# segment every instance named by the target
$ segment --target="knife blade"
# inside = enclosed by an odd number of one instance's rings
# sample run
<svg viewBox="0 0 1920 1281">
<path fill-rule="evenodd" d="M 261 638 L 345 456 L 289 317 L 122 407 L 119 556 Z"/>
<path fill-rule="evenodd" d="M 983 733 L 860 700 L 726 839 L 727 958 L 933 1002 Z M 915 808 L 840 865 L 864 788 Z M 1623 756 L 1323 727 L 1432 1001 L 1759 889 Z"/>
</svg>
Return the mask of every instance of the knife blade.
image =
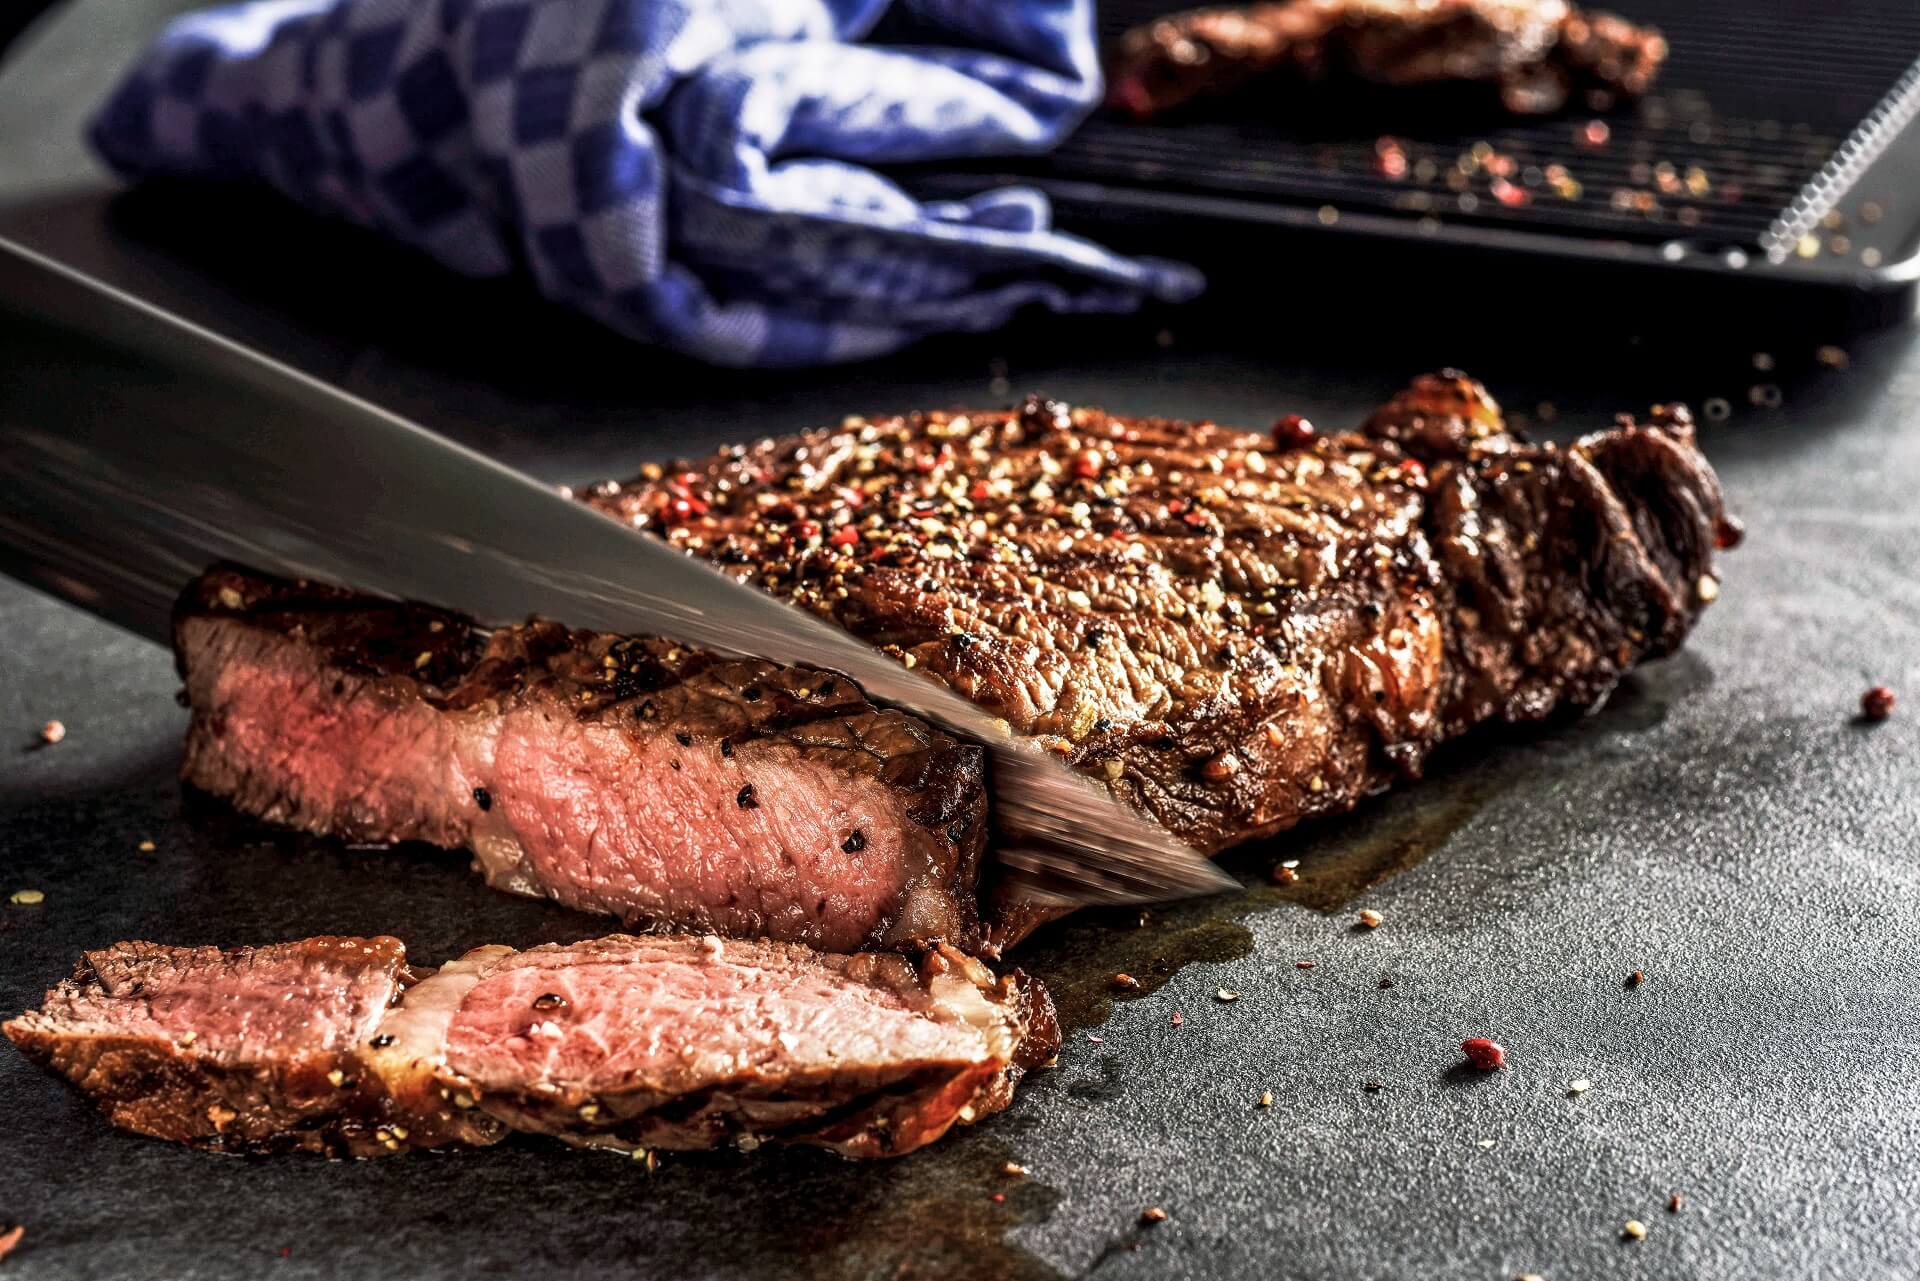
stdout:
<svg viewBox="0 0 1920 1281">
<path fill-rule="evenodd" d="M 914 673 L 841 629 L 564 497 L 528 477 L 281 363 L 16 244 L 0 240 L 0 518 L 0 568 L 163 643 L 178 590 L 216 560 L 460 609 L 485 622 L 505 623 L 540 614 L 581 628 L 665 636 L 700 648 L 837 671 L 874 699 L 906 709 L 989 749 L 998 857 L 1015 889 L 1029 900 L 1059 904 L 1157 902 L 1235 887 L 1235 882 L 1190 848 L 937 681 Z"/>
</svg>

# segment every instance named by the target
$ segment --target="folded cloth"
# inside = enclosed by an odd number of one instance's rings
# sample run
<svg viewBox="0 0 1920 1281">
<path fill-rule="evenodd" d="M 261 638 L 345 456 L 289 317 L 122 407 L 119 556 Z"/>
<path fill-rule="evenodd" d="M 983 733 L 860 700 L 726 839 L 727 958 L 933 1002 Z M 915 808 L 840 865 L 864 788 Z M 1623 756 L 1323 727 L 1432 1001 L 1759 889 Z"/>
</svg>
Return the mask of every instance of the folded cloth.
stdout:
<svg viewBox="0 0 1920 1281">
<path fill-rule="evenodd" d="M 900 0 L 899 23 L 914 43 L 862 44 L 889 0 L 260 0 L 177 18 L 145 53 L 93 121 L 92 144 L 122 174 L 263 179 L 305 205 L 379 230 L 470 276 L 496 276 L 525 265 L 542 291 L 625 332 L 720 364 L 798 366 L 869 357 L 938 331 L 991 329 L 1027 303 L 1072 313 L 1130 309 L 1148 296 L 1180 301 L 1199 291 L 1200 277 L 1176 263 L 1122 257 L 1052 228 L 1046 199 L 1032 189 L 1001 189 L 965 201 L 919 202 L 871 166 L 1041 150 L 1055 144 L 1101 96 L 1090 0 Z"/>
</svg>

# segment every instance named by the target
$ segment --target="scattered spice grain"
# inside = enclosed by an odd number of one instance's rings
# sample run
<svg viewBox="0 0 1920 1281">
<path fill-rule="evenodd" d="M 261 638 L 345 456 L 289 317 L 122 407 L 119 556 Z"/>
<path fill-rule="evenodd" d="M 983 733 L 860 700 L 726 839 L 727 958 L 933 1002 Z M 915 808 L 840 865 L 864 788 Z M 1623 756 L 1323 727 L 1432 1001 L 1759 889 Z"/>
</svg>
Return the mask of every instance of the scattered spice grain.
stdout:
<svg viewBox="0 0 1920 1281">
<path fill-rule="evenodd" d="M 1485 1072 L 1505 1067 L 1506 1052 L 1503 1046 L 1484 1036 L 1475 1036 L 1463 1041 L 1460 1048 L 1474 1067 Z"/>
<path fill-rule="evenodd" d="M 1876 685 L 1865 691 L 1861 698 L 1861 717 L 1869 722 L 1879 722 L 1888 719 L 1893 712 L 1896 700 L 1894 692 L 1886 685 Z"/>
</svg>

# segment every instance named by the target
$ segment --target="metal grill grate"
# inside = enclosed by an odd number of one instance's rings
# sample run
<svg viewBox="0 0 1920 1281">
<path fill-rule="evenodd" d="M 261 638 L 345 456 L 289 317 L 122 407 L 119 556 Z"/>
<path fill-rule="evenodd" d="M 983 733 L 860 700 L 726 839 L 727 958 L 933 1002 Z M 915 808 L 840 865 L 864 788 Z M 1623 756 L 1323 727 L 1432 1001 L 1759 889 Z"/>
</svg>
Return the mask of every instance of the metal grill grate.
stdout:
<svg viewBox="0 0 1920 1281">
<path fill-rule="evenodd" d="M 1262 112 L 1256 98 L 1212 105 L 1179 119 L 1142 124 L 1096 115 L 1034 177 L 1402 216 L 1652 244 L 1668 241 L 1774 250 L 1807 213 L 1823 172 L 1831 176 L 1863 121 L 1898 102 L 1897 90 L 1920 56 L 1920 5 L 1910 0 L 1621 0 L 1613 7 L 1665 30 L 1673 51 L 1656 93 L 1642 103 L 1602 116 L 1574 112 L 1542 120 L 1483 119 L 1478 126 L 1431 112 L 1394 113 L 1389 100 L 1374 118 L 1314 106 L 1311 96 L 1277 100 Z M 1162 0 L 1108 0 L 1101 11 L 1105 38 L 1177 6 Z"/>
</svg>

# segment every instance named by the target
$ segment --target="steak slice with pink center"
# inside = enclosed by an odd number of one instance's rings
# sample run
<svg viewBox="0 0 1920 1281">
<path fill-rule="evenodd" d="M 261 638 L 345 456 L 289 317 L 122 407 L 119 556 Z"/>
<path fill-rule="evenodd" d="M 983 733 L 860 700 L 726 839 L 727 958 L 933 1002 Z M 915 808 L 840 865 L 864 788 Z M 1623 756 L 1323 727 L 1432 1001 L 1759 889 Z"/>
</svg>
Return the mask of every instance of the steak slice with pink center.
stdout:
<svg viewBox="0 0 1920 1281">
<path fill-rule="evenodd" d="M 72 1081 L 119 1127 L 162 1138 L 232 1151 L 309 1151 L 368 1154 L 412 1144 L 435 1146 L 494 1142 L 503 1130 L 492 1118 L 448 1108 L 427 1062 L 409 1056 L 385 1074 L 371 1071 L 360 1056 L 414 976 L 406 967 L 403 946 L 396 939 L 323 937 L 253 949 L 179 948 L 129 941 L 86 954 L 71 978 L 48 993 L 44 1007 L 6 1023 L 4 1031 L 30 1057 Z"/>
<path fill-rule="evenodd" d="M 823 954 L 800 945 L 722 940 L 716 936 L 648 935 L 533 948 L 482 947 L 423 977 L 406 968 L 404 948 L 392 938 L 326 938 L 234 951 L 125 943 L 88 955 L 71 979 L 48 993 L 44 1007 L 4 1026 L 26 1054 L 68 1078 L 123 1129 L 237 1153 L 297 1149 L 366 1157 L 416 1147 L 487 1146 L 513 1128 L 590 1146 L 689 1149 L 774 1142 L 823 1146 L 858 1158 L 905 1153 L 1004 1106 L 1024 1068 L 1053 1055 L 1059 1039 L 1045 991 L 1016 973 L 997 980 L 979 961 L 940 945 L 915 966 L 896 953 Z"/>
<path fill-rule="evenodd" d="M 572 631 L 547 621 L 489 632 L 451 612 L 219 567 L 190 587 L 176 615 L 176 650 L 193 712 L 182 773 L 189 782 L 265 819 L 356 841 L 416 841 L 472 849 L 490 884 L 621 917 L 851 952 L 864 947 L 981 946 L 976 887 L 988 827 L 982 752 L 904 714 L 874 706 L 844 678 L 754 660 L 728 661 L 661 640 Z"/>
</svg>

